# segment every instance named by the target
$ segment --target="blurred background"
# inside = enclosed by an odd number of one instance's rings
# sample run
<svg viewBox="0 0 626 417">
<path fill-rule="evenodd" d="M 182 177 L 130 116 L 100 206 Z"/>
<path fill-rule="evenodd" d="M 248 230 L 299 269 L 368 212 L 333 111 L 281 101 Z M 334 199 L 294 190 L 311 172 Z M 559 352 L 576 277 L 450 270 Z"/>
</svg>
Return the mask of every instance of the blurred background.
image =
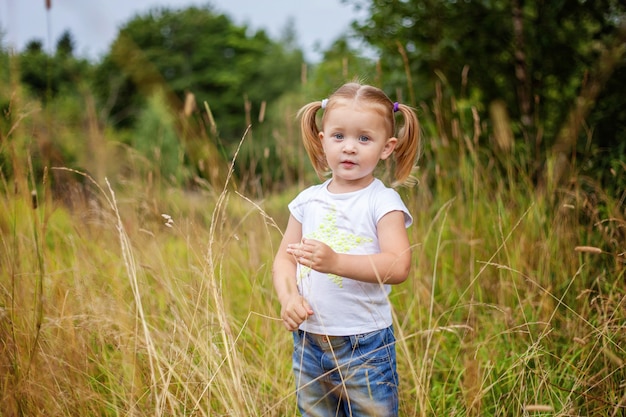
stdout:
<svg viewBox="0 0 626 417">
<path fill-rule="evenodd" d="M 311 2 L 279 1 L 109 1 L 3 0 L 0 9 L 0 416 L 296 415 L 289 334 L 282 330 L 271 282 L 271 264 L 288 217 L 287 203 L 304 187 L 318 182 L 302 146 L 296 115 L 301 105 L 325 98 L 341 84 L 354 79 L 383 88 L 392 99 L 414 107 L 421 124 L 421 152 L 411 179 L 397 189 L 416 219 L 409 230 L 414 260 L 410 278 L 392 291 L 401 389 L 401 415 L 527 416 L 620 416 L 626 407 L 626 4 L 620 0 L 328 0 Z"/>
</svg>

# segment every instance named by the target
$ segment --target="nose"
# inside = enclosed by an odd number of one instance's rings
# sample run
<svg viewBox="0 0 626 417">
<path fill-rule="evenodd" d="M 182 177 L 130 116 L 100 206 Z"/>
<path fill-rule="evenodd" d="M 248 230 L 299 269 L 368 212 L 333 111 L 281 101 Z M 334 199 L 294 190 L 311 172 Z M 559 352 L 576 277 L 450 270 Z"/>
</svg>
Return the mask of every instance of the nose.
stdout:
<svg viewBox="0 0 626 417">
<path fill-rule="evenodd" d="M 343 145 L 343 152 L 348 153 L 354 153 L 356 150 L 356 148 L 354 140 L 350 139 L 346 139 L 348 140 L 344 140 Z"/>
</svg>

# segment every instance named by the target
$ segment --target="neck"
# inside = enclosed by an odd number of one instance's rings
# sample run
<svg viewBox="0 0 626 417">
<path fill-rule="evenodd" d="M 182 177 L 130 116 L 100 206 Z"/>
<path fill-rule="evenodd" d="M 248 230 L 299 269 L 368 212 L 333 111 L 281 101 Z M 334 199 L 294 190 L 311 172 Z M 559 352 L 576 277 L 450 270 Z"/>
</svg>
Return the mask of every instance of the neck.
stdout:
<svg viewBox="0 0 626 417">
<path fill-rule="evenodd" d="M 358 191 L 367 187 L 376 179 L 373 176 L 368 178 L 364 178 L 357 181 L 347 181 L 339 179 L 333 177 L 327 188 L 329 192 L 337 194 L 347 193 L 351 192 Z"/>
</svg>

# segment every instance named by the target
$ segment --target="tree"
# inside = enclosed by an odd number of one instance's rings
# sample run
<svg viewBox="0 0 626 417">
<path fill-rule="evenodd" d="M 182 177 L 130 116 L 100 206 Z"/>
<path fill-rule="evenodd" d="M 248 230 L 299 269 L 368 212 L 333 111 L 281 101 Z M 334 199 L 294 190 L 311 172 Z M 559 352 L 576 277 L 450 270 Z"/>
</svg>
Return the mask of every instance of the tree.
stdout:
<svg viewBox="0 0 626 417">
<path fill-rule="evenodd" d="M 56 54 L 66 57 L 70 57 L 74 55 L 75 42 L 73 37 L 70 31 L 66 30 L 62 34 L 57 43 L 56 50 Z"/>
<path fill-rule="evenodd" d="M 187 91 L 193 93 L 198 103 L 208 102 L 217 123 L 221 137 L 230 143 L 237 142 L 246 128 L 246 111 L 254 113 L 258 111 L 263 101 L 271 101 L 298 82 L 303 52 L 272 41 L 264 31 L 251 32 L 247 27 L 234 25 L 227 16 L 215 13 L 209 6 L 201 8 L 193 7 L 181 10 L 153 9 L 146 14 L 135 17 L 122 27 L 110 51 L 97 70 L 96 87 L 103 103 L 110 103 L 111 119 L 121 126 L 131 126 L 147 98 L 157 88 L 166 90 L 170 104 L 179 109 Z M 246 110 L 246 99 L 252 105 Z"/>
<path fill-rule="evenodd" d="M 59 39 L 56 45 L 56 52 L 52 56 L 45 52 L 42 41 L 36 39 L 29 41 L 23 53 L 19 55 L 21 81 L 33 95 L 44 102 L 55 97 L 61 92 L 68 92 L 77 93 L 81 81 L 89 75 L 90 64 L 86 60 L 74 57 L 73 53 L 74 45 L 73 37 L 69 31 L 65 31 Z"/>
<path fill-rule="evenodd" d="M 49 56 L 44 52 L 43 43 L 38 40 L 32 40 L 27 43 L 25 50 L 20 56 L 20 75 L 22 83 L 29 88 L 30 91 L 42 99 L 44 99 L 48 90 L 52 91 L 52 87 L 49 70 L 50 60 Z"/>
<path fill-rule="evenodd" d="M 484 109 L 495 100 L 503 100 L 513 121 L 516 135 L 525 139 L 527 149 L 570 153 L 574 151 L 583 126 L 591 121 L 603 124 L 605 129 L 615 125 L 619 116 L 597 103 L 601 99 L 624 108 L 624 96 L 617 90 L 603 90 L 606 86 L 618 83 L 617 74 L 626 64 L 624 28 L 626 21 L 626 3 L 618 0 L 599 0 L 595 1 L 569 0 L 548 1 L 530 0 L 344 0 L 359 8 L 369 7 L 369 17 L 363 22 L 354 24 L 354 29 L 381 52 L 381 65 L 388 74 L 404 70 L 413 77 L 412 89 L 417 92 L 416 100 L 428 101 L 433 98 L 435 82 L 443 78 L 457 97 L 478 97 Z M 613 131 L 612 141 L 626 141 L 626 133 Z M 582 99 L 587 101 L 582 109 L 575 104 Z M 538 159 L 543 155 L 535 154 L 533 158 Z"/>
</svg>

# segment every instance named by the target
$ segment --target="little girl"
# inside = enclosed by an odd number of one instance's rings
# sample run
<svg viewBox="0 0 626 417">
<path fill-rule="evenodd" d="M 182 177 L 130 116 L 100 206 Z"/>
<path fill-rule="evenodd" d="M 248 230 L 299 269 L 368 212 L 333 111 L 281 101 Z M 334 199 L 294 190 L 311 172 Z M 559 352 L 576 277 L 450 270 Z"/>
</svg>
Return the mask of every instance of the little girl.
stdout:
<svg viewBox="0 0 626 417">
<path fill-rule="evenodd" d="M 299 112 L 303 141 L 310 159 L 320 179 L 329 172 L 330 178 L 301 192 L 289 205 L 290 218 L 273 266 L 273 282 L 281 307 L 281 317 L 286 328 L 294 334 L 293 368 L 296 382 L 298 407 L 303 416 L 396 416 L 398 412 L 398 381 L 391 307 L 388 298 L 390 286 L 407 280 L 411 262 L 410 246 L 406 229 L 412 222 L 412 217 L 396 191 L 386 186 L 373 175 L 379 161 L 391 158 L 398 184 L 407 179 L 414 165 L 419 144 L 419 122 L 411 108 L 391 101 L 379 88 L 348 82 L 326 99 L 305 105 Z M 405 125 L 396 137 L 395 112 L 401 112 Z M 323 110 L 320 130 L 315 120 L 318 110 Z"/>
</svg>

